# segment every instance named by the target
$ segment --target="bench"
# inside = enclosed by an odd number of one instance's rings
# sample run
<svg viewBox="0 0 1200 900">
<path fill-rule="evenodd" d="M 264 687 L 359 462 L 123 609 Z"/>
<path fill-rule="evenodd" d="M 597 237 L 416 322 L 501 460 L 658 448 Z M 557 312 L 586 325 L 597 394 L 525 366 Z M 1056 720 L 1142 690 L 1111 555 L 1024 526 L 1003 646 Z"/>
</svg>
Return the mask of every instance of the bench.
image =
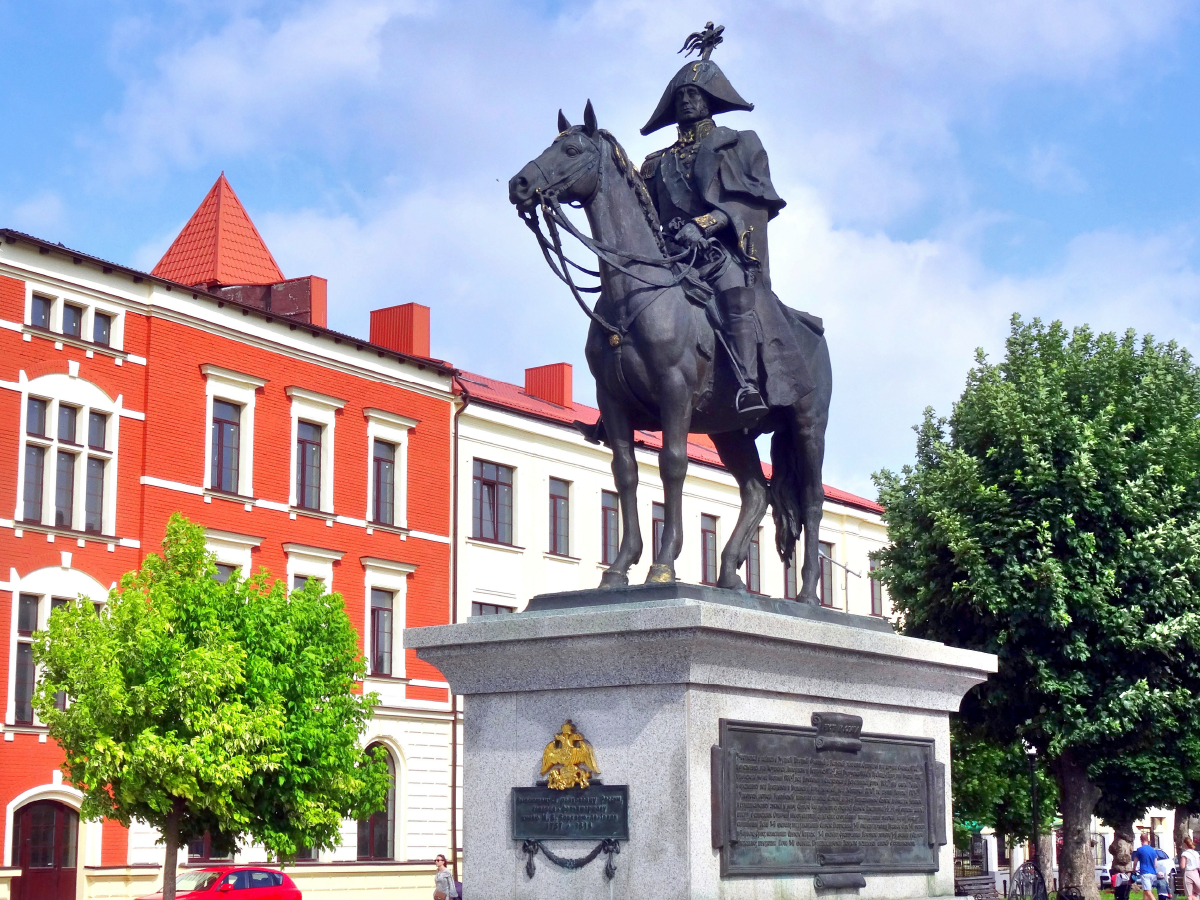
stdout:
<svg viewBox="0 0 1200 900">
<path fill-rule="evenodd" d="M 977 900 L 1000 900 L 1000 894 L 996 887 L 995 874 L 987 874 L 978 876 L 960 877 L 955 879 L 955 894 L 959 896 L 971 895 Z"/>
</svg>

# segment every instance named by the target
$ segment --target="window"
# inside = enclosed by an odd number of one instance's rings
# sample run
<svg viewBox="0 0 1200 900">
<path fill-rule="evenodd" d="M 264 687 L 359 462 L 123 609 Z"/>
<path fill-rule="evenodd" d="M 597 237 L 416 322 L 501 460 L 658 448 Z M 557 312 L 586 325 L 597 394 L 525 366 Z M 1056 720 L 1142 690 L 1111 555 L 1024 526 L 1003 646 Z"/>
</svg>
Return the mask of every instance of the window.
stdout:
<svg viewBox="0 0 1200 900">
<path fill-rule="evenodd" d="M 93 321 L 93 342 L 107 346 L 111 343 L 111 333 L 112 317 L 107 314 L 95 311 Z"/>
<path fill-rule="evenodd" d="M 515 608 L 501 605 L 477 602 L 473 602 L 471 615 L 476 616 L 506 614 L 515 612 Z"/>
<path fill-rule="evenodd" d="M 216 563 L 216 571 L 213 577 L 219 583 L 223 584 L 228 582 L 231 577 L 238 571 L 238 567 L 230 564 Z"/>
<path fill-rule="evenodd" d="M 395 492 L 395 479 L 396 445 L 377 439 L 373 441 L 373 460 L 374 500 L 373 521 L 389 525 L 394 524 L 395 514 L 394 504 Z"/>
<path fill-rule="evenodd" d="M 62 333 L 65 335 L 80 338 L 82 334 L 83 310 L 81 307 L 71 304 L 64 304 L 63 308 L 62 327 Z"/>
<path fill-rule="evenodd" d="M 48 437 L 46 430 L 47 411 L 48 401 L 30 396 L 27 401 L 27 409 L 26 430 L 27 434 L 43 437 Z"/>
<path fill-rule="evenodd" d="M 551 478 L 549 482 L 549 553 L 569 557 L 569 483 L 561 479 Z"/>
<path fill-rule="evenodd" d="M 211 437 L 211 460 L 210 483 L 212 489 L 237 494 L 238 489 L 240 454 L 240 432 L 241 406 L 214 398 L 212 410 Z"/>
<path fill-rule="evenodd" d="M 513 468 L 480 460 L 475 460 L 473 466 L 473 537 L 505 544 L 512 544 L 512 498 Z"/>
<path fill-rule="evenodd" d="M 357 855 L 360 860 L 385 860 L 393 858 L 394 848 L 395 798 L 396 773 L 395 764 L 391 755 L 385 747 L 377 744 L 367 749 L 378 758 L 382 755 L 388 767 L 390 782 L 384 809 L 358 821 L 358 840 Z"/>
<path fill-rule="evenodd" d="M 65 375 L 46 375 L 30 383 L 30 390 L 61 389 L 73 402 L 29 395 L 25 401 L 25 438 L 21 461 L 21 520 L 25 523 L 80 531 L 95 534 L 111 533 L 114 522 L 112 513 L 114 468 L 107 464 L 115 455 L 108 447 L 116 445 L 116 425 L 108 398 L 92 384 Z"/>
<path fill-rule="evenodd" d="M 371 670 L 373 674 L 391 675 L 392 667 L 393 593 L 389 591 L 371 588 Z"/>
<path fill-rule="evenodd" d="M 45 456 L 46 448 L 27 443 L 25 454 L 25 463 L 23 497 L 23 517 L 25 521 L 30 522 L 40 523 L 42 519 L 42 497 L 43 489 Z"/>
<path fill-rule="evenodd" d="M 601 563 L 610 564 L 615 560 L 619 545 L 619 507 L 617 494 L 610 491 L 601 491 L 601 513 L 602 517 L 601 526 L 602 544 Z"/>
<path fill-rule="evenodd" d="M 798 595 L 796 560 L 797 549 L 794 545 L 790 559 L 784 565 L 784 595 L 785 599 L 796 599 Z"/>
<path fill-rule="evenodd" d="M 834 607 L 834 583 L 833 544 L 822 541 L 819 544 L 820 562 L 820 579 L 818 587 L 818 596 L 822 606 Z"/>
<path fill-rule="evenodd" d="M 658 502 L 652 503 L 652 540 L 653 556 L 651 562 L 657 561 L 662 547 L 662 542 L 665 525 L 665 509 L 663 504 Z"/>
<path fill-rule="evenodd" d="M 705 514 L 701 516 L 701 582 L 707 584 L 715 584 L 717 580 L 717 517 Z"/>
<path fill-rule="evenodd" d="M 50 611 L 52 616 L 54 611 L 68 604 L 70 601 L 65 598 L 51 598 L 50 605 Z M 55 696 L 55 704 L 57 709 L 61 710 L 65 710 L 66 706 L 66 695 L 65 691 L 58 691 Z M 101 607 L 97 604 L 97 613 L 98 615 Z"/>
<path fill-rule="evenodd" d="M 365 517 L 367 522 L 407 529 L 407 453 L 409 432 L 419 424 L 419 420 L 378 408 L 368 407 L 362 410 L 366 421 L 368 445 L 367 490 Z"/>
<path fill-rule="evenodd" d="M 318 576 L 302 575 L 295 575 L 293 578 L 292 590 L 303 590 L 307 585 L 310 579 L 323 587 L 324 583 L 324 579 Z"/>
<path fill-rule="evenodd" d="M 298 862 L 315 862 L 319 860 L 318 854 L 315 848 L 301 845 L 297 850 L 295 860 Z"/>
<path fill-rule="evenodd" d="M 1090 839 L 1091 845 L 1095 855 L 1095 866 L 1102 867 L 1106 865 L 1106 852 L 1103 837 L 1101 834 L 1093 832 Z"/>
<path fill-rule="evenodd" d="M 73 521 L 74 499 L 74 478 L 77 455 L 59 450 L 57 456 L 54 521 L 55 527 L 71 528 Z"/>
<path fill-rule="evenodd" d="M 91 411 L 88 417 L 88 446 L 92 449 L 105 450 L 107 445 L 106 438 L 108 416 L 103 413 Z"/>
<path fill-rule="evenodd" d="M 60 403 L 58 413 L 58 441 L 76 444 L 76 429 L 78 414 L 78 408 L 69 405 Z"/>
<path fill-rule="evenodd" d="M 35 327 L 47 330 L 51 328 L 51 313 L 53 301 L 50 298 L 34 295 L 32 299 L 30 324 Z"/>
<path fill-rule="evenodd" d="M 747 560 L 746 581 L 748 591 L 752 593 L 761 593 L 761 577 L 760 546 L 761 528 L 755 530 L 749 545 Z"/>
<path fill-rule="evenodd" d="M 14 720 L 15 724 L 33 724 L 32 700 L 36 676 L 30 640 L 38 627 L 40 598 L 37 594 L 19 594 L 17 631 L 18 635 L 15 680 L 15 698 Z"/>
<path fill-rule="evenodd" d="M 87 463 L 84 531 L 92 533 L 100 533 L 102 529 L 104 478 L 106 463 L 102 458 L 88 457 Z"/>
<path fill-rule="evenodd" d="M 296 467 L 297 471 L 297 506 L 308 509 L 321 509 L 321 450 L 322 426 L 302 421 L 298 423 Z"/>
<path fill-rule="evenodd" d="M 207 832 L 188 843 L 188 862 L 199 862 L 229 860 L 233 858 L 232 853 L 219 854 L 214 853 L 211 835 Z"/>
<path fill-rule="evenodd" d="M 869 577 L 870 596 L 871 604 L 871 614 L 877 616 L 883 616 L 883 591 L 881 582 L 877 578 Z M 878 562 L 874 559 L 870 559 L 868 568 L 870 574 L 878 570 Z"/>
</svg>

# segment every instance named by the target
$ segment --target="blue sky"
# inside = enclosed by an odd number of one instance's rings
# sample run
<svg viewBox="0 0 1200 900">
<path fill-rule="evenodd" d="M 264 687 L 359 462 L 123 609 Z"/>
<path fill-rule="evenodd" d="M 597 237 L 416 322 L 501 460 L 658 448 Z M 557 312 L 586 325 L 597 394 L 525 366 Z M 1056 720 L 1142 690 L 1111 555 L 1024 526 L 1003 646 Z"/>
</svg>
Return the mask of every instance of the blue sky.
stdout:
<svg viewBox="0 0 1200 900">
<path fill-rule="evenodd" d="M 585 325 L 505 201 L 505 181 L 551 140 L 559 106 L 576 122 L 587 97 L 636 160 L 673 137 L 636 134 L 680 62 L 674 51 L 709 18 L 726 25 L 726 41 L 713 56 L 756 111 L 725 115 L 725 125 L 759 131 L 787 207 L 771 227 L 775 287 L 784 301 L 826 318 L 836 377 L 826 468 L 828 482 L 871 495 L 870 472 L 911 459 L 914 425 L 926 404 L 948 413 L 977 347 L 999 351 L 1013 312 L 1109 330 L 1132 327 L 1200 349 L 1200 9 L 1181 0 L 813 0 L 644 4 L 627 0 L 526 3 L 314 0 L 308 3 L 218 2 L 0 3 L 0 223 L 131 265 L 151 267 L 223 169 L 288 276 L 319 274 L 330 278 L 330 326 L 365 335 L 369 309 L 415 299 L 432 307 L 434 353 L 470 370 L 520 382 L 523 368 L 566 359 L 576 365 L 576 396 L 592 395 L 581 350 Z"/>
</svg>

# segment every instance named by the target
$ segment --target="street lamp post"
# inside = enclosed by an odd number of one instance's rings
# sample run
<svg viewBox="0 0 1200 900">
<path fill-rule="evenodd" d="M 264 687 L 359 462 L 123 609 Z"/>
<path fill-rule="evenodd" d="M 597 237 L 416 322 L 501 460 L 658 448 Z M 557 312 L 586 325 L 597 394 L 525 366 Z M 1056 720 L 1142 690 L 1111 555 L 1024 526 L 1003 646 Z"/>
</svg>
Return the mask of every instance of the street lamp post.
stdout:
<svg viewBox="0 0 1200 900">
<path fill-rule="evenodd" d="M 1031 808 L 1031 835 L 1033 854 L 1036 855 L 1038 851 L 1039 819 L 1038 796 L 1038 783 L 1036 773 L 1036 748 L 1027 744 L 1025 748 L 1030 772 Z"/>
</svg>

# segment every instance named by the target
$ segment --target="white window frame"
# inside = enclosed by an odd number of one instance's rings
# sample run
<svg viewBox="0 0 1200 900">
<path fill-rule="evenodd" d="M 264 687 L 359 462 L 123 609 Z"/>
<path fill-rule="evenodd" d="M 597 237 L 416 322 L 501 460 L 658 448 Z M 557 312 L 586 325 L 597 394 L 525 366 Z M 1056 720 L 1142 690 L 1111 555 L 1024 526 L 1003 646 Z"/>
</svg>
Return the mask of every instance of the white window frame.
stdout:
<svg viewBox="0 0 1200 900">
<path fill-rule="evenodd" d="M 241 406 L 241 415 L 239 421 L 239 453 L 238 496 L 254 497 L 253 478 L 254 409 L 257 390 L 265 386 L 269 380 L 238 372 L 211 364 L 201 364 L 200 369 L 206 380 L 203 487 L 206 491 L 212 489 L 212 423 L 214 398 Z"/>
<path fill-rule="evenodd" d="M 32 305 L 34 293 L 51 301 L 50 329 L 57 337 L 64 337 L 70 341 L 81 341 L 93 345 L 94 316 L 97 311 L 111 316 L 110 339 L 108 345 L 94 345 L 123 353 L 124 311 L 121 307 L 69 292 L 65 292 L 43 285 L 26 282 L 26 293 L 24 315 L 24 324 L 32 327 Z M 63 307 L 65 303 L 81 307 L 83 311 L 80 338 L 62 334 Z"/>
<path fill-rule="evenodd" d="M 252 572 L 252 552 L 260 546 L 264 538 L 210 528 L 204 528 L 207 549 L 214 554 L 218 563 L 238 567 L 242 578 L 248 578 Z"/>
<path fill-rule="evenodd" d="M 298 509 L 297 485 L 297 468 L 299 463 L 296 451 L 298 426 L 301 419 L 322 426 L 321 455 L 321 478 L 319 511 L 332 515 L 334 511 L 334 457 L 336 413 L 345 406 L 347 401 L 295 386 L 287 386 L 284 391 L 291 400 L 291 441 L 290 452 L 289 506 L 294 510 Z"/>
<path fill-rule="evenodd" d="M 419 420 L 399 415 L 375 408 L 364 408 L 363 413 L 367 423 L 367 483 L 368 487 L 365 519 L 369 527 L 378 524 L 389 527 L 386 523 L 376 523 L 373 518 L 375 508 L 376 486 L 374 480 L 375 469 L 373 444 L 376 439 L 394 444 L 396 449 L 393 505 L 394 520 L 390 527 L 407 529 L 407 453 L 409 432 L 419 424 Z"/>
<path fill-rule="evenodd" d="M 364 570 L 364 611 L 363 630 L 366 658 L 370 660 L 373 651 L 371 621 L 371 591 L 376 588 L 393 592 L 392 617 L 393 626 L 392 671 L 391 676 L 365 676 L 392 680 L 406 678 L 405 653 L 403 646 L 402 633 L 406 626 L 407 594 L 408 578 L 419 568 L 416 564 L 365 556 L 359 558 Z"/>
<path fill-rule="evenodd" d="M 66 528 L 87 539 L 113 538 L 116 533 L 116 510 L 119 445 L 119 424 L 122 413 L 123 394 L 114 401 L 97 385 L 79 378 L 77 374 L 52 373 L 30 380 L 22 369 L 18 381 L 20 397 L 20 435 L 17 471 L 17 498 L 14 510 L 14 522 L 19 529 L 24 522 L 25 446 L 31 444 L 45 448 L 42 491 L 42 520 L 35 525 L 50 528 Z M 76 456 L 72 508 L 72 523 L 68 526 L 54 525 L 54 504 L 58 449 L 58 412 L 61 403 L 77 408 L 76 433 L 77 443 L 62 448 Z M 84 533 L 86 494 L 87 458 L 105 459 L 105 470 L 100 533 Z M 47 401 L 47 438 L 27 434 L 28 399 L 32 397 Z M 93 450 L 87 444 L 88 416 L 93 410 L 108 416 L 105 450 Z"/>
<path fill-rule="evenodd" d="M 17 643 L 29 643 L 28 639 L 18 639 L 18 619 L 20 596 L 24 594 L 39 596 L 37 629 L 44 629 L 48 623 L 51 600 L 55 598 L 75 599 L 82 594 L 96 604 L 106 604 L 109 590 L 89 574 L 70 567 L 71 553 L 63 552 L 62 565 L 40 568 L 19 579 L 15 569 L 10 569 L 11 602 L 8 681 L 4 720 L 8 728 L 28 728 L 28 725 L 15 726 L 15 699 Z M 41 722 L 34 713 L 33 727 L 41 727 Z M 40 676 L 40 669 L 35 672 L 35 678 Z"/>
<path fill-rule="evenodd" d="M 287 589 L 291 591 L 296 576 L 320 578 L 327 592 L 334 591 L 333 580 L 334 564 L 343 558 L 346 552 L 285 541 L 282 546 L 287 556 L 286 574 L 287 582 Z"/>
</svg>

